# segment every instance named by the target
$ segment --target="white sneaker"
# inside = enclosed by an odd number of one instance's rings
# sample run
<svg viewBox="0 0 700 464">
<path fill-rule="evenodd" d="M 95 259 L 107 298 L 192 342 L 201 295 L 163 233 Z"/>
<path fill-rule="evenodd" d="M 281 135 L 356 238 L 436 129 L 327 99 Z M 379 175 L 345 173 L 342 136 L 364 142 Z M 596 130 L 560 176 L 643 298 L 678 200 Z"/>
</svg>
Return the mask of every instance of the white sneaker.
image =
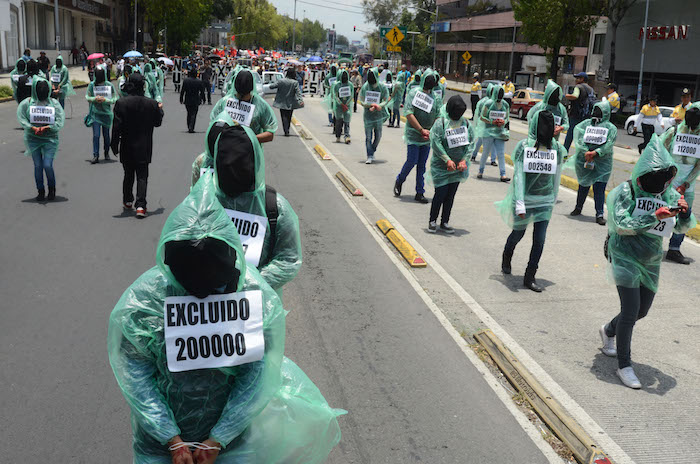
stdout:
<svg viewBox="0 0 700 464">
<path fill-rule="evenodd" d="M 448 234 L 454 234 L 455 232 L 454 228 L 450 227 L 448 223 L 441 224 L 440 229 L 440 230 Z"/>
<path fill-rule="evenodd" d="M 373 159 L 370 157 L 371 158 L 367 158 L 365 162 L 365 164 L 372 164 Z"/>
<path fill-rule="evenodd" d="M 635 389 L 641 389 L 641 384 L 632 367 L 632 366 L 617 370 L 617 374 L 620 379 L 624 385 L 630 388 Z"/>
<path fill-rule="evenodd" d="M 436 221 L 430 221 L 429 223 L 428 232 L 432 233 L 436 233 L 437 231 L 437 226 Z"/>
<path fill-rule="evenodd" d="M 616 357 L 617 355 L 615 337 L 607 337 L 605 329 L 605 323 L 599 331 L 603 346 L 600 350 L 607 356 L 612 357 Z"/>
</svg>

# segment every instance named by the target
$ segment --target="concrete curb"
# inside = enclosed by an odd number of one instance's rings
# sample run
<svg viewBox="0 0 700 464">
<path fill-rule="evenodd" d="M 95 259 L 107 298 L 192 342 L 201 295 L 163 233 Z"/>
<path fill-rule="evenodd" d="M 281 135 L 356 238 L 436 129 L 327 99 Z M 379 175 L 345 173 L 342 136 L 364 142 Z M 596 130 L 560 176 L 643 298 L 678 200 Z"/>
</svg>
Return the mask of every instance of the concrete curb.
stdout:
<svg viewBox="0 0 700 464">
<path fill-rule="evenodd" d="M 330 154 L 320 145 L 318 144 L 316 145 L 315 145 L 314 149 L 319 156 L 324 160 L 330 160 L 331 158 Z"/>
<path fill-rule="evenodd" d="M 353 196 L 363 196 L 362 191 L 341 171 L 336 173 L 335 177 L 340 180 L 340 181 Z"/>
<path fill-rule="evenodd" d="M 298 126 L 302 125 L 301 124 L 299 120 L 295 117 L 292 117 L 291 121 L 293 125 Z"/>
<path fill-rule="evenodd" d="M 9 96 L 11 97 L 6 97 L 0 98 L 0 103 L 3 103 L 11 101 L 15 101 L 14 97 Z M 74 89 L 87 87 L 89 85 L 89 81 L 88 83 L 79 84 L 73 86 Z M 110 79 L 110 83 L 116 81 L 116 79 Z"/>
<path fill-rule="evenodd" d="M 377 226 L 399 252 L 411 267 L 427 267 L 427 263 L 406 240 L 392 225 L 387 219 L 380 219 L 376 224 Z"/>
</svg>

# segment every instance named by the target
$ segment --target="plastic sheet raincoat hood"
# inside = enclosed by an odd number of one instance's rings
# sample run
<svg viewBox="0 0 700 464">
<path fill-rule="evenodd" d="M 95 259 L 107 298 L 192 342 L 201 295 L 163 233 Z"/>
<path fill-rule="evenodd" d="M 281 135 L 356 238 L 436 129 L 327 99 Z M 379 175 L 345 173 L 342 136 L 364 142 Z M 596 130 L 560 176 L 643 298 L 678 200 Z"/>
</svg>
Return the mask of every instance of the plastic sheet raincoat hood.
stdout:
<svg viewBox="0 0 700 464">
<path fill-rule="evenodd" d="M 473 122 L 475 137 L 482 137 L 483 133 L 484 123 L 479 116 L 481 112 L 483 105 L 487 100 L 488 102 L 488 97 L 479 100 L 474 111 L 477 116 L 473 118 Z M 490 95 L 495 84 L 489 83 L 486 90 L 486 96 Z"/>
<path fill-rule="evenodd" d="M 63 127 L 65 120 L 64 112 L 58 101 L 50 97 L 42 101 L 38 100 L 36 88 L 40 82 L 45 82 L 50 87 L 50 83 L 42 77 L 34 75 L 32 82 L 31 97 L 23 100 L 19 105 L 17 109 L 17 118 L 24 130 L 24 141 L 27 148 L 26 155 L 31 156 L 32 152 L 36 150 L 45 148 L 49 149 L 44 155 L 54 157 L 59 143 L 59 132 Z M 54 124 L 50 126 L 48 130 L 41 135 L 35 135 L 31 128 L 33 126 L 41 126 L 45 124 L 32 124 L 30 121 L 30 110 L 31 106 L 49 106 L 54 108 L 55 120 Z"/>
<path fill-rule="evenodd" d="M 691 156 L 677 155 L 673 155 L 673 148 L 676 134 L 687 134 L 700 135 L 700 125 L 694 130 L 690 128 L 684 119 L 680 124 L 669 129 L 660 136 L 661 141 L 664 145 L 671 155 L 678 169 L 678 173 L 674 179 L 672 186 L 676 188 L 683 184 L 688 184 L 685 193 L 685 199 L 691 208 L 694 202 L 696 181 L 700 173 L 700 158 L 696 158 Z M 700 102 L 693 102 L 688 110 L 695 108 L 700 110 Z"/>
<path fill-rule="evenodd" d="M 54 74 L 60 75 L 59 82 L 51 82 L 55 86 L 60 85 L 59 97 L 64 98 L 75 95 L 75 92 L 70 81 L 69 72 L 61 55 L 58 55 L 57 60 L 61 60 L 62 66 L 59 68 L 54 64 L 50 70 L 49 75 L 50 79 Z"/>
<path fill-rule="evenodd" d="M 407 116 L 413 114 L 424 129 L 430 130 L 435 120 L 439 117 L 442 110 L 443 103 L 442 98 L 431 91 L 426 93 L 423 89 L 427 76 L 434 76 L 436 84 L 439 77 L 438 73 L 430 69 L 426 69 L 421 75 L 416 71 L 415 77 L 420 76 L 420 85 L 410 86 L 407 93 L 404 108 L 404 114 Z M 420 145 L 430 145 L 430 140 L 424 140 L 419 132 L 408 123 L 404 125 L 404 140 L 406 144 Z M 413 106 L 413 100 L 418 92 L 422 92 L 433 98 L 433 104 L 430 112 L 426 112 Z"/>
<path fill-rule="evenodd" d="M 561 122 L 559 125 L 563 126 L 563 131 L 568 131 L 569 127 L 569 120 L 566 108 L 561 102 L 561 98 L 563 97 L 563 92 L 561 87 L 557 84 L 553 80 L 549 79 L 545 89 L 543 99 L 531 108 L 527 115 L 527 121 L 529 122 L 532 116 L 541 110 L 549 110 L 555 117 L 561 117 Z M 550 105 L 549 100 L 556 90 L 559 92 L 559 98 L 556 105 Z M 558 141 L 559 136 L 556 136 Z"/>
<path fill-rule="evenodd" d="M 350 122 L 353 113 L 352 106 L 354 90 L 353 84 L 351 83 L 349 74 L 347 70 L 343 68 L 338 73 L 336 82 L 331 87 L 331 105 L 332 111 L 336 119 L 341 119 L 346 122 Z M 351 89 L 348 97 L 340 97 L 340 89 L 344 87 Z M 343 104 L 347 106 L 347 111 L 342 109 Z M 346 76 L 346 82 L 343 84 L 343 77 Z"/>
<path fill-rule="evenodd" d="M 362 86 L 360 90 L 359 97 L 360 101 L 365 101 L 366 96 L 368 91 L 376 92 L 380 92 L 379 103 L 381 110 L 379 111 L 370 111 L 370 108 L 364 107 L 363 117 L 365 128 L 381 126 L 389 117 L 388 112 L 385 108 L 389 101 L 389 93 L 387 88 L 379 79 L 379 74 L 377 68 L 370 68 L 369 73 L 374 76 L 375 84 L 371 85 L 369 82 L 369 78 Z"/>
<path fill-rule="evenodd" d="M 498 111 L 505 112 L 504 125 L 499 127 L 495 125 L 489 124 L 482 121 L 483 125 L 481 129 L 482 137 L 488 137 L 505 140 L 508 140 L 509 136 L 509 131 L 506 127 L 506 123 L 508 123 L 510 111 L 508 103 L 502 98 L 499 103 L 497 99 L 499 92 L 503 91 L 502 87 L 497 85 L 493 85 L 488 93 L 488 98 L 483 103 L 480 115 L 484 118 L 490 120 L 491 111 Z"/>
</svg>

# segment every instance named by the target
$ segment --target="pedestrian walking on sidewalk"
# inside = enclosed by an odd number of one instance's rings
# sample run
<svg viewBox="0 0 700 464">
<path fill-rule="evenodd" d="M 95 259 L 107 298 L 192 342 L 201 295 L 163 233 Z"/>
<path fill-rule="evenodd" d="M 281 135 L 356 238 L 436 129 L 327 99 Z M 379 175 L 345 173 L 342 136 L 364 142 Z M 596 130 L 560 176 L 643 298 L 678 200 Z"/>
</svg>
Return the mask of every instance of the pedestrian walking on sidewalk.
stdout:
<svg viewBox="0 0 700 464">
<path fill-rule="evenodd" d="M 471 153 L 474 142 L 474 134 L 472 126 L 464 116 L 467 106 L 461 96 L 455 95 L 450 98 L 446 104 L 445 113 L 436 120 L 430 131 L 430 140 L 433 153 L 431 160 L 428 182 L 433 184 L 435 191 L 432 201 L 429 219 L 428 231 L 434 233 L 438 231 L 437 220 L 441 209 L 442 213 L 439 230 L 451 235 L 455 231 L 449 224 L 455 196 L 460 183 L 467 180 L 469 173 L 469 166 L 467 162 Z"/>
<path fill-rule="evenodd" d="M 31 155 L 34 163 L 35 184 L 38 192 L 36 201 L 54 200 L 56 193 L 56 183 L 53 165 L 54 159 L 58 150 L 59 140 L 59 133 L 63 126 L 65 121 L 63 108 L 56 99 L 51 98 L 51 87 L 48 81 L 42 77 L 34 76 L 31 87 L 31 97 L 24 99 L 17 108 L 17 116 L 20 124 L 24 130 L 24 140 L 27 150 L 25 155 Z M 44 188 L 44 174 L 45 173 L 48 186 L 48 197 Z"/>
<path fill-rule="evenodd" d="M 187 127 L 189 133 L 195 133 L 195 126 L 199 105 L 204 103 L 206 100 L 206 91 L 204 83 L 201 80 L 197 79 L 197 71 L 194 69 L 190 69 L 187 77 L 182 84 L 180 94 L 180 103 L 185 105 L 187 113 Z"/>
<path fill-rule="evenodd" d="M 284 133 L 285 136 L 289 136 L 293 110 L 304 107 L 303 95 L 297 84 L 296 77 L 296 72 L 293 68 L 289 68 L 286 72 L 286 77 L 277 81 L 269 87 L 277 89 L 273 106 L 279 109 Z"/>
<path fill-rule="evenodd" d="M 350 122 L 352 114 L 351 107 L 353 96 L 353 86 L 349 78 L 349 73 L 345 68 L 339 72 L 338 79 L 331 88 L 331 100 L 335 125 L 336 144 L 340 142 L 341 134 L 344 134 L 344 143 L 351 144 L 350 131 Z"/>
<path fill-rule="evenodd" d="M 385 85 L 379 81 L 379 76 L 377 68 L 373 68 L 369 70 L 367 82 L 363 85 L 359 93 L 360 104 L 364 109 L 363 118 L 365 129 L 367 158 L 365 164 L 371 164 L 374 160 L 374 156 L 381 139 L 383 124 L 388 118 L 388 114 L 386 107 L 389 102 L 389 92 Z"/>
<path fill-rule="evenodd" d="M 636 124 L 637 128 L 641 127 L 644 141 L 638 145 L 638 150 L 640 155 L 651 139 L 655 132 L 655 123 L 659 123 L 662 129 L 664 129 L 663 119 L 659 108 L 657 105 L 658 96 L 651 96 L 649 99 L 649 103 L 643 106 L 641 112 L 637 115 Z"/>
<path fill-rule="evenodd" d="M 682 122 L 666 131 L 660 138 L 666 149 L 670 152 L 678 170 L 677 176 L 675 177 L 672 185 L 684 198 L 688 205 L 688 211 L 680 213 L 678 217 L 684 220 L 691 213 L 694 201 L 696 180 L 700 174 L 700 157 L 683 155 L 683 145 L 687 146 L 687 141 L 677 135 L 687 134 L 696 136 L 700 136 L 700 102 L 696 102 L 689 105 L 687 109 L 684 109 Z M 674 233 L 670 239 L 666 259 L 681 264 L 690 264 L 690 260 L 681 254 L 680 247 L 685 237 L 684 233 Z"/>
<path fill-rule="evenodd" d="M 479 171 L 477 178 L 482 180 L 486 161 L 489 154 L 491 154 L 493 159 L 493 153 L 497 156 L 501 182 L 509 182 L 510 178 L 506 177 L 505 164 L 505 143 L 509 138 L 509 130 L 505 127 L 509 120 L 510 109 L 508 105 L 504 100 L 504 91 L 502 87 L 498 86 L 493 86 L 489 97 L 480 108 L 480 118 L 483 125 L 481 132 L 483 147 L 483 152 L 480 162 Z"/>
<path fill-rule="evenodd" d="M 597 101 L 593 88 L 587 84 L 588 76 L 584 71 L 574 75 L 576 84 L 572 94 L 565 95 L 565 98 L 571 102 L 570 119 L 569 129 L 565 138 L 564 147 L 568 151 L 573 141 L 574 131 L 577 124 L 590 117 L 594 105 Z"/>
<path fill-rule="evenodd" d="M 89 84 L 86 93 L 86 99 L 89 103 L 90 107 L 88 117 L 91 122 L 93 137 L 93 158 L 90 164 L 95 164 L 99 163 L 100 132 L 102 133 L 104 141 L 104 159 L 109 161 L 110 135 L 110 131 L 114 116 L 112 106 L 119 98 L 115 88 L 106 78 L 106 70 L 102 67 L 98 67 L 95 72 L 95 76 L 94 81 Z"/>
<path fill-rule="evenodd" d="M 641 388 L 641 383 L 635 373 L 631 361 L 631 341 L 635 323 L 647 315 L 657 292 L 663 249 L 663 239 L 674 233 L 684 233 L 697 224 L 695 216 L 689 213 L 689 208 L 683 196 L 670 186 L 678 171 L 671 156 L 657 136 L 653 135 L 633 169 L 630 180 L 619 185 L 607 196 L 608 222 L 608 233 L 606 256 L 611 264 L 612 275 L 620 298 L 620 312 L 608 323 L 602 326 L 599 331 L 603 343 L 602 352 L 609 357 L 617 356 L 618 366 L 617 375 L 625 386 L 635 389 Z"/>
<path fill-rule="evenodd" d="M 567 152 L 554 137 L 555 122 L 551 112 L 542 110 L 530 120 L 527 138 L 518 142 L 513 156 L 514 170 L 514 178 L 503 201 L 495 203 L 504 221 L 513 230 L 506 242 L 502 257 L 502 273 L 511 274 L 512 267 L 511 263 L 516 246 L 524 236 L 528 225 L 533 223 L 533 242 L 523 281 L 525 287 L 538 293 L 544 290 L 537 283 L 535 277 L 544 248 L 547 229 L 558 194 L 563 160 Z"/>
<path fill-rule="evenodd" d="M 480 77 L 478 73 L 474 73 L 473 78 L 473 82 L 471 87 L 470 94 L 472 114 L 471 120 L 474 121 L 475 115 L 479 114 L 477 111 L 477 104 L 482 96 L 482 88 L 480 80 Z"/>
<path fill-rule="evenodd" d="M 438 96 L 434 95 L 433 90 L 437 85 L 438 74 L 428 68 L 422 75 L 420 84 L 411 88 L 408 93 L 404 110 L 407 121 L 404 130 L 404 139 L 407 144 L 407 158 L 401 170 L 397 176 L 394 187 L 394 195 L 398 197 L 401 193 L 403 184 L 414 167 L 416 167 L 416 193 L 414 199 L 420 203 L 426 204 L 430 201 L 424 196 L 424 176 L 426 168 L 426 164 L 430 151 L 430 130 L 438 117 L 443 106 L 442 99 Z"/>
<path fill-rule="evenodd" d="M 574 167 L 579 185 L 576 206 L 569 216 L 577 216 L 581 214 L 583 206 L 591 186 L 593 187 L 596 221 L 599 225 L 606 225 L 604 215 L 605 189 L 613 169 L 613 150 L 617 135 L 617 127 L 610 121 L 611 109 L 609 102 L 603 100 L 594 106 L 592 117 L 578 124 L 574 130 L 576 151 L 564 167 Z"/>
<path fill-rule="evenodd" d="M 117 100 L 114 109 L 114 120 L 112 133 L 111 146 L 114 153 L 119 155 L 124 170 L 123 189 L 123 205 L 126 210 L 130 210 L 135 206 L 137 218 L 146 218 L 147 210 L 147 203 L 146 199 L 148 178 L 148 168 L 152 160 L 153 146 L 153 129 L 161 125 L 163 117 L 162 103 L 144 96 L 144 88 L 145 82 L 141 73 L 132 73 L 125 87 L 128 96 Z M 137 184 L 136 202 L 134 204 L 133 187 L 135 177 Z"/>
</svg>

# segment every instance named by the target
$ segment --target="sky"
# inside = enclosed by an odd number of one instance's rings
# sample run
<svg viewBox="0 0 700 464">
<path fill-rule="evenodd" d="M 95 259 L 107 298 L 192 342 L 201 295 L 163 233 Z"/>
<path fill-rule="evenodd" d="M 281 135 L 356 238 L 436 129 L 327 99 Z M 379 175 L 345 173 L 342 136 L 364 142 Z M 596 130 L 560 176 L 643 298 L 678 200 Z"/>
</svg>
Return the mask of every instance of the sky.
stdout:
<svg viewBox="0 0 700 464">
<path fill-rule="evenodd" d="M 359 31 L 353 31 L 353 26 L 366 31 L 374 30 L 374 25 L 365 23 L 365 17 L 362 11 L 362 0 L 298 0 L 296 9 L 297 13 L 297 19 L 301 21 L 304 16 L 313 21 L 318 20 L 327 29 L 331 29 L 334 23 L 337 34 L 345 35 L 350 41 L 360 40 L 365 44 L 364 33 Z M 272 5 L 276 7 L 279 14 L 287 15 L 293 18 L 294 6 L 294 0 L 268 0 Z"/>
</svg>

